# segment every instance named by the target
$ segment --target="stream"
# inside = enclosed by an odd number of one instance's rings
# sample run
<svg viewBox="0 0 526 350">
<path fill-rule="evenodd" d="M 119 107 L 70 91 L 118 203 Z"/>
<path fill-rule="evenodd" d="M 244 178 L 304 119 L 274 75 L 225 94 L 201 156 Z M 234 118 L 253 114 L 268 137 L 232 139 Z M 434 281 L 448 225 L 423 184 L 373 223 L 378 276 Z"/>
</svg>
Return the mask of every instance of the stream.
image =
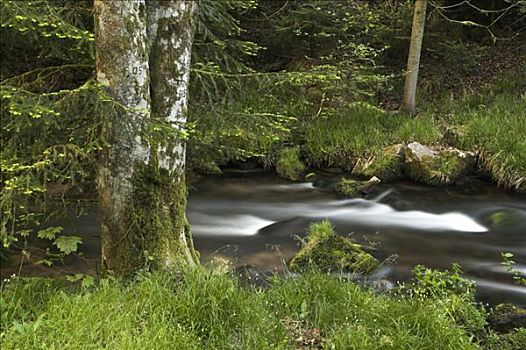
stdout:
<svg viewBox="0 0 526 350">
<path fill-rule="evenodd" d="M 348 199 L 336 196 L 329 188 L 331 181 L 337 180 L 337 176 L 329 175 L 317 182 L 291 183 L 266 173 L 206 177 L 195 183 L 188 200 L 188 217 L 192 227 L 194 242 L 204 264 L 214 259 L 226 259 L 237 265 L 249 265 L 263 272 L 286 272 L 286 263 L 298 249 L 310 223 L 328 218 L 334 223 L 337 233 L 350 236 L 359 243 L 377 247 L 374 255 L 381 259 L 395 256 L 394 264 L 386 264 L 368 278 L 386 280 L 392 283 L 410 280 L 413 266 L 421 264 L 434 268 L 448 268 L 455 262 L 460 264 L 466 276 L 477 283 L 477 299 L 492 304 L 508 302 L 526 306 L 526 288 L 514 284 L 512 276 L 501 263 L 501 251 L 514 253 L 515 268 L 526 276 L 526 196 L 503 192 L 488 184 L 480 184 L 464 189 L 431 188 L 410 183 L 381 185 L 366 199 Z M 82 256 L 65 261 L 68 271 L 90 273 L 94 272 L 100 247 L 96 209 L 65 226 L 64 234 L 77 234 L 83 237 Z M 49 274 L 49 268 L 44 265 L 25 264 L 19 269 L 20 260 L 12 257 L 2 267 L 2 277 L 15 273 L 36 275 Z"/>
</svg>

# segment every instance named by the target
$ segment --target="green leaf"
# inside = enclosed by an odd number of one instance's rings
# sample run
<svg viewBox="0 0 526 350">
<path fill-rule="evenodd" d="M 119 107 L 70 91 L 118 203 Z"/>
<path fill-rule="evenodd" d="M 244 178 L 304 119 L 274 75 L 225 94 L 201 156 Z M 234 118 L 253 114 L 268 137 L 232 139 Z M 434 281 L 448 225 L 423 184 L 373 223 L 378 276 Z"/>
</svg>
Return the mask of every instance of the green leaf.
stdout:
<svg viewBox="0 0 526 350">
<path fill-rule="evenodd" d="M 81 281 L 81 285 L 83 288 L 87 288 L 93 285 L 95 281 L 93 276 L 88 274 L 87 274 L 77 273 L 79 274 L 72 275 L 68 275 L 66 276 L 66 280 L 73 283 L 76 282 Z"/>
<path fill-rule="evenodd" d="M 61 236 L 57 238 L 56 238 L 53 244 L 55 244 L 59 250 L 67 255 L 73 252 L 77 251 L 78 244 L 82 244 L 82 240 L 80 237 L 76 236 Z"/>
<path fill-rule="evenodd" d="M 91 275 L 85 275 L 82 279 L 82 280 L 81 284 L 83 288 L 87 288 L 93 285 L 94 285 L 95 280 L 93 276 Z"/>
<path fill-rule="evenodd" d="M 56 226 L 52 226 L 43 230 L 39 230 L 37 233 L 37 237 L 42 239 L 53 240 L 56 238 L 56 234 L 61 232 L 64 228 Z"/>
<path fill-rule="evenodd" d="M 502 256 L 506 258 L 511 258 L 515 255 L 509 252 L 505 252 L 507 253 L 502 253 Z"/>
</svg>

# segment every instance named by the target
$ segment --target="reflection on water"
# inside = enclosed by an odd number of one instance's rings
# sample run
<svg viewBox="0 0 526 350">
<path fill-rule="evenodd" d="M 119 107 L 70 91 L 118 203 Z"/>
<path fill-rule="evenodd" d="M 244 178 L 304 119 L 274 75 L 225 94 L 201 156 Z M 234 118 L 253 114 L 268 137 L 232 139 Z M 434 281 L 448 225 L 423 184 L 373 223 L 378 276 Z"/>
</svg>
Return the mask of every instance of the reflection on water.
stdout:
<svg viewBox="0 0 526 350">
<path fill-rule="evenodd" d="M 342 199 L 329 190 L 331 179 L 324 179 L 315 186 L 311 183 L 292 184 L 263 173 L 247 176 L 231 177 L 209 177 L 194 185 L 197 189 L 190 194 L 188 205 L 188 217 L 192 226 L 195 243 L 204 263 L 216 256 L 228 258 L 237 264 L 250 264 L 261 270 L 282 271 L 285 264 L 298 249 L 299 243 L 310 223 L 328 218 L 335 224 L 335 230 L 341 234 L 351 234 L 358 242 L 378 245 L 377 257 L 384 258 L 394 254 L 398 255 L 397 263 L 383 268 L 375 273 L 373 278 L 387 278 L 393 282 L 409 280 L 412 268 L 418 263 L 437 268 L 448 268 L 454 262 L 460 263 L 467 276 L 477 281 L 479 298 L 484 301 L 495 303 L 507 301 L 526 305 L 526 288 L 514 285 L 512 277 L 501 264 L 500 252 L 512 252 L 519 271 L 526 275 L 526 197 L 504 193 L 489 186 L 481 185 L 471 190 L 458 191 L 431 188 L 412 184 L 381 185 L 378 192 L 369 199 Z M 72 272 L 93 272 L 100 247 L 96 210 L 81 218 L 74 224 L 65 227 L 65 234 L 77 233 L 83 236 L 84 260 L 76 258 L 65 261 Z M 25 273 L 36 274 L 49 272 L 46 267 L 32 267 Z M 14 272 L 15 262 L 2 267 L 2 276 Z"/>
</svg>

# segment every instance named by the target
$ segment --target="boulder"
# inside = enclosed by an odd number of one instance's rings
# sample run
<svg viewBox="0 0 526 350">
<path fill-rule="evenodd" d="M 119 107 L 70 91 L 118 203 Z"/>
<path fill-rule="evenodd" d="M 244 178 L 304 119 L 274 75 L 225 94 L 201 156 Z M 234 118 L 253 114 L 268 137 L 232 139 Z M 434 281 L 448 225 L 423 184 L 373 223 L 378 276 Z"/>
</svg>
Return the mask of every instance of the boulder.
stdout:
<svg viewBox="0 0 526 350">
<path fill-rule="evenodd" d="M 375 270 L 379 265 L 378 260 L 368 253 L 363 250 L 360 245 L 356 244 L 349 238 L 343 237 L 338 235 L 334 232 L 332 224 L 327 220 L 310 225 L 307 242 L 292 259 L 289 265 L 292 271 L 304 271 L 313 268 L 328 272 L 349 272 L 367 274 Z"/>
<path fill-rule="evenodd" d="M 434 186 L 448 185 L 454 183 L 460 178 L 468 174 L 474 170 L 476 162 L 476 155 L 472 152 L 462 151 L 454 148 L 450 148 L 439 150 L 435 150 L 416 142 L 407 145 L 404 152 L 404 162 L 403 169 L 406 176 L 411 180 Z"/>
<path fill-rule="evenodd" d="M 351 179 L 347 179 L 343 178 L 335 186 L 335 191 L 339 194 L 346 196 L 353 197 L 358 196 L 362 194 L 366 194 L 371 192 L 381 181 L 378 177 L 374 176 L 367 181 L 360 181 Z"/>
<path fill-rule="evenodd" d="M 301 180 L 306 169 L 305 165 L 301 162 L 300 157 L 300 151 L 299 147 L 293 147 L 291 148 L 286 148 L 280 151 L 278 157 L 276 164 L 276 170 L 279 176 L 286 179 L 290 180 L 295 181 Z"/>
<path fill-rule="evenodd" d="M 402 174 L 402 167 L 404 159 L 404 144 L 396 144 L 381 149 L 375 152 L 374 156 L 367 158 L 360 158 L 355 165 L 352 171 L 352 174 L 359 177 L 369 178 L 375 176 L 379 178 L 384 182 L 392 182 L 400 179 Z"/>
</svg>

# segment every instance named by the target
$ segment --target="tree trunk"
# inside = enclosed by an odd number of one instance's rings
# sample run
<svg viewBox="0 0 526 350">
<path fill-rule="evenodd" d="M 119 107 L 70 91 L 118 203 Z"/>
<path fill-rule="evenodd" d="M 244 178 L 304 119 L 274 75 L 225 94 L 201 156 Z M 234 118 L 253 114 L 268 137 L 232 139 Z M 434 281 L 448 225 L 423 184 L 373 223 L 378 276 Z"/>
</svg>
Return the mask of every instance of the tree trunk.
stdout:
<svg viewBox="0 0 526 350">
<path fill-rule="evenodd" d="M 416 114 L 416 91 L 417 87 L 420 58 L 425 25 L 427 0 L 415 0 L 411 39 L 407 68 L 407 72 L 404 89 L 404 93 L 402 106 L 402 110 L 411 114 Z"/>
<path fill-rule="evenodd" d="M 103 268 L 117 276 L 126 277 L 143 268 L 163 268 L 195 262 L 195 255 L 185 215 L 186 205 L 186 189 L 184 179 L 184 144 L 179 137 L 177 142 L 164 146 L 151 135 L 152 115 L 160 119 L 172 117 L 182 122 L 186 106 L 186 92 L 189 65 L 180 65 L 175 69 L 167 63 L 171 60 L 173 66 L 181 60 L 189 60 L 192 37 L 182 36 L 188 51 L 188 57 L 171 56 L 181 55 L 181 51 L 171 49 L 161 53 L 163 58 L 155 57 L 159 50 L 150 55 L 150 48 L 156 47 L 156 40 L 150 40 L 148 36 L 154 27 L 160 33 L 172 25 L 184 27 L 191 24 L 191 14 L 185 8 L 193 9 L 194 5 L 181 5 L 182 0 L 166 6 L 140 0 L 129 1 L 111 0 L 95 0 L 96 26 L 97 78 L 117 104 L 121 106 L 106 114 L 105 138 L 111 144 L 100 155 L 98 170 L 99 209 L 101 225 L 102 259 Z M 148 24 L 150 10 L 146 7 L 159 8 L 158 22 Z M 170 85 L 174 81 L 179 95 L 173 95 L 173 90 L 167 90 L 164 86 Z M 175 7 L 180 6 L 173 11 L 165 8 Z M 174 37 L 179 37 L 182 33 L 174 33 Z M 165 64 L 159 64 L 160 58 Z"/>
<path fill-rule="evenodd" d="M 175 137 L 157 142 L 153 145 L 156 163 L 159 171 L 170 179 L 173 198 L 178 200 L 167 201 L 164 207 L 167 211 L 158 215 L 163 215 L 161 221 L 172 221 L 171 225 L 170 234 L 163 237 L 163 243 L 166 247 L 167 253 L 175 251 L 176 255 L 167 254 L 168 259 L 164 263 L 170 265 L 179 259 L 181 254 L 188 263 L 197 260 L 190 233 L 190 229 L 186 220 L 185 143 L 183 136 L 187 113 L 188 87 L 190 72 L 191 55 L 195 24 L 195 17 L 198 1 L 171 0 L 173 1 L 151 0 L 148 4 L 148 32 L 150 47 L 150 61 L 151 81 L 150 89 L 152 101 L 152 116 L 160 122 L 169 124 L 175 131 Z"/>
</svg>

